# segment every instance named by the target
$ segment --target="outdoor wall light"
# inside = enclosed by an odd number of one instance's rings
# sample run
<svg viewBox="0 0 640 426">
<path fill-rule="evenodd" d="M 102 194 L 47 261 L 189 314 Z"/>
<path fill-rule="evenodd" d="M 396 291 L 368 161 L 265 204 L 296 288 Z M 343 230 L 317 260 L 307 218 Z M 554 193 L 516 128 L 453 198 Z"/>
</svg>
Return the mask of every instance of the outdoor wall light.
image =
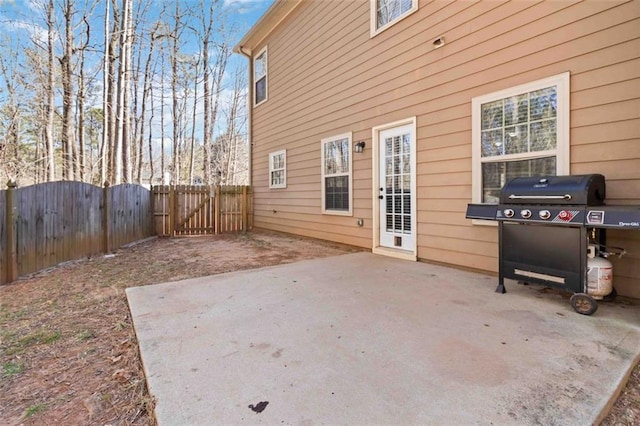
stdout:
<svg viewBox="0 0 640 426">
<path fill-rule="evenodd" d="M 365 141 L 360 141 L 355 144 L 355 152 L 357 153 L 361 153 L 363 152 L 366 145 Z"/>
<path fill-rule="evenodd" d="M 444 46 L 445 42 L 445 40 L 443 36 L 439 36 L 441 37 L 436 38 L 432 43 L 433 48 L 436 49 L 441 47 Z"/>
</svg>

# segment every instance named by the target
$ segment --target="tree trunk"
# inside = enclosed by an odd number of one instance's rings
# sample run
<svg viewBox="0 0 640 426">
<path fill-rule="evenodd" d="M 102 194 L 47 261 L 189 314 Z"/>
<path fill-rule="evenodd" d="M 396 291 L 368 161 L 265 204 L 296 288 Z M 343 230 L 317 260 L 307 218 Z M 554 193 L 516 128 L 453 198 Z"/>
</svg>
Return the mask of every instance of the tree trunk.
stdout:
<svg viewBox="0 0 640 426">
<path fill-rule="evenodd" d="M 153 87 L 152 85 L 149 87 L 150 105 L 149 130 L 148 145 L 150 174 L 149 179 L 149 184 L 153 185 L 154 174 L 153 147 L 153 129 L 152 125 L 154 118 L 154 100 Z"/>
<path fill-rule="evenodd" d="M 78 162 L 78 176 L 81 181 L 86 181 L 85 172 L 85 117 L 85 99 L 86 95 L 85 78 L 85 53 L 90 41 L 90 27 L 86 15 L 82 18 L 85 25 L 85 34 L 86 38 L 82 46 L 79 50 L 80 57 L 78 91 L 78 121 L 77 125 L 78 133 L 78 145 L 79 149 Z"/>
<path fill-rule="evenodd" d="M 123 0 L 120 30 L 120 36 L 118 62 L 119 62 L 117 86 L 116 125 L 114 158 L 115 164 L 115 169 L 114 184 L 120 184 L 123 179 L 123 164 L 126 158 L 125 135 L 127 128 L 125 121 L 126 98 L 125 94 L 127 90 L 127 69 L 128 63 L 127 58 L 128 28 L 129 16 L 128 18 L 130 0 Z"/>
<path fill-rule="evenodd" d="M 49 0 L 47 8 L 47 59 L 48 64 L 47 77 L 47 85 L 46 89 L 47 95 L 45 107 L 46 111 L 45 137 L 46 145 L 47 167 L 48 175 L 47 177 L 48 181 L 55 181 L 55 175 L 54 138 L 54 100 L 55 96 L 54 89 L 55 76 L 54 43 L 54 33 L 55 29 L 54 12 L 54 5 L 53 0 Z"/>
<path fill-rule="evenodd" d="M 165 150 L 165 137 L 166 139 L 165 122 L 164 118 L 165 116 L 165 89 L 164 91 L 165 78 L 164 48 L 162 48 L 162 52 L 161 57 L 162 61 L 161 66 L 161 81 L 160 86 L 161 94 L 160 101 L 161 99 L 160 114 L 161 142 L 161 180 L 163 185 L 170 183 L 166 181 L 165 176 L 166 171 Z"/>
<path fill-rule="evenodd" d="M 172 39 L 171 65 L 172 69 L 172 119 L 173 123 L 172 144 L 172 183 L 179 184 L 180 180 L 179 159 L 179 122 L 180 124 L 178 97 L 178 35 L 181 23 L 180 6 L 180 2 L 176 0 L 175 5 L 174 27 L 171 39 Z"/>
<path fill-rule="evenodd" d="M 141 109 L 139 135 L 140 141 L 137 166 L 137 180 L 140 184 L 141 179 L 143 160 L 142 162 L 143 155 L 142 142 L 145 132 L 146 106 L 151 96 L 151 117 L 149 125 L 149 132 L 151 132 L 151 124 L 153 116 L 153 109 L 151 65 L 152 62 L 156 39 L 156 26 L 150 35 L 149 50 L 146 61 L 143 79 L 143 89 Z M 150 184 L 152 184 L 153 173 L 152 162 L 152 152 L 151 137 L 149 143 L 149 156 L 151 167 L 151 171 Z"/>
<path fill-rule="evenodd" d="M 73 56 L 73 32 L 72 28 L 73 6 L 72 0 L 65 0 L 64 7 L 65 31 L 65 35 L 64 54 L 60 60 L 62 75 L 63 96 L 62 133 L 63 157 L 63 180 L 74 180 L 73 133 L 72 113 L 73 101 L 72 89 L 73 85 L 72 78 L 72 69 L 71 65 Z"/>
<path fill-rule="evenodd" d="M 116 143 L 117 116 L 115 103 L 117 98 L 116 93 L 116 78 L 115 74 L 116 66 L 116 48 L 118 43 L 120 22 L 119 13 L 116 8 L 116 4 L 112 2 L 113 8 L 112 16 L 113 21 L 112 29 L 108 46 L 108 74 L 107 97 L 107 108 L 106 112 L 108 125 L 107 153 L 108 166 L 106 175 L 109 182 L 114 184 L 115 178 L 116 157 L 115 153 Z"/>
<path fill-rule="evenodd" d="M 108 111 L 110 110 L 108 92 L 109 94 L 109 86 L 110 82 L 109 77 L 109 56 L 110 48 L 109 21 L 109 16 L 110 12 L 109 8 L 110 0 L 105 0 L 105 7 L 104 32 L 104 40 L 105 46 L 103 62 L 103 90 L 102 94 L 103 98 L 102 133 L 102 141 L 99 154 L 100 158 L 100 184 L 104 185 L 108 178 L 108 161 L 107 161 L 109 149 L 110 131 L 109 133 L 110 126 L 109 115 Z"/>
</svg>

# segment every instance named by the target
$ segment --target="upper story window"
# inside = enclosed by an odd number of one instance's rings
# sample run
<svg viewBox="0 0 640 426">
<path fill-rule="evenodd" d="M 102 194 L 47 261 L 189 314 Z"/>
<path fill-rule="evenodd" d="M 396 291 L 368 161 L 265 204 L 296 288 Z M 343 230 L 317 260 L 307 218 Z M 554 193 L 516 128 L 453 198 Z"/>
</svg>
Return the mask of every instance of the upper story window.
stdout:
<svg viewBox="0 0 640 426">
<path fill-rule="evenodd" d="M 322 212 L 327 214 L 352 215 L 352 207 L 351 203 L 352 195 L 352 164 L 351 157 L 352 133 L 345 134 L 322 139 L 321 144 L 322 206 Z"/>
<path fill-rule="evenodd" d="M 545 175 L 561 175 L 569 173 L 569 72 L 555 76 L 472 99 L 472 129 L 473 149 L 472 171 L 473 203 L 498 203 L 500 190 L 508 180 L 515 177 Z"/>
<path fill-rule="evenodd" d="M 400 20 L 414 12 L 418 9 L 418 0 L 371 0 L 371 36 L 375 35 L 391 26 Z"/>
<path fill-rule="evenodd" d="M 257 105 L 267 100 L 267 46 L 254 58 L 254 105 Z"/>
<path fill-rule="evenodd" d="M 269 188 L 286 188 L 286 150 L 283 150 L 275 152 L 269 154 Z"/>
</svg>

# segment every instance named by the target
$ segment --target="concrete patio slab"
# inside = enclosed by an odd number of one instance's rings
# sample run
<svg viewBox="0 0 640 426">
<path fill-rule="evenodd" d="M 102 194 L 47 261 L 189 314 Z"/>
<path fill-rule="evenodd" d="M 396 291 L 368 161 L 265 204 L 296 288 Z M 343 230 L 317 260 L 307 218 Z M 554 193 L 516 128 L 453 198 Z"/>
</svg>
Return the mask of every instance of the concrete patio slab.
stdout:
<svg viewBox="0 0 640 426">
<path fill-rule="evenodd" d="M 597 420 L 640 355 L 640 305 L 628 303 L 601 303 L 598 312 L 589 317 L 575 313 L 565 298 L 536 286 L 525 286 L 507 281 L 508 294 L 494 294 L 497 278 L 429 264 L 404 261 L 365 253 L 353 254 L 137 288 L 127 291 L 150 393 L 157 399 L 156 414 L 160 426 L 255 423 L 272 424 L 419 424 L 456 425 L 591 424 Z M 248 407 L 268 400 L 265 410 L 258 414 Z"/>
</svg>

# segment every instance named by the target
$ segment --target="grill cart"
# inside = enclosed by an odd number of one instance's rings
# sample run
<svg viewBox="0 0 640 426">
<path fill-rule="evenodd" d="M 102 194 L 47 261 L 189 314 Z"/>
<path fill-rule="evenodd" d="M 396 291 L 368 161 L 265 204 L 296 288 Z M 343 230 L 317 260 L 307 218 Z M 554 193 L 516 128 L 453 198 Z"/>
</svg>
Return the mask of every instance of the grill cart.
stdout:
<svg viewBox="0 0 640 426">
<path fill-rule="evenodd" d="M 605 205 L 606 188 L 604 175 L 598 174 L 588 175 L 523 177 L 511 179 L 501 190 L 498 204 L 468 204 L 466 219 L 498 220 L 499 236 L 499 281 L 496 292 L 505 293 L 504 279 L 508 278 L 528 283 L 535 283 L 562 289 L 574 293 L 570 300 L 572 307 L 580 314 L 591 315 L 598 309 L 596 300 L 615 296 L 612 281 L 612 269 L 610 263 L 603 258 L 614 253 L 621 256 L 625 253 L 623 249 L 613 248 L 614 252 L 606 252 L 606 229 L 640 229 L 640 206 Z"/>
</svg>

